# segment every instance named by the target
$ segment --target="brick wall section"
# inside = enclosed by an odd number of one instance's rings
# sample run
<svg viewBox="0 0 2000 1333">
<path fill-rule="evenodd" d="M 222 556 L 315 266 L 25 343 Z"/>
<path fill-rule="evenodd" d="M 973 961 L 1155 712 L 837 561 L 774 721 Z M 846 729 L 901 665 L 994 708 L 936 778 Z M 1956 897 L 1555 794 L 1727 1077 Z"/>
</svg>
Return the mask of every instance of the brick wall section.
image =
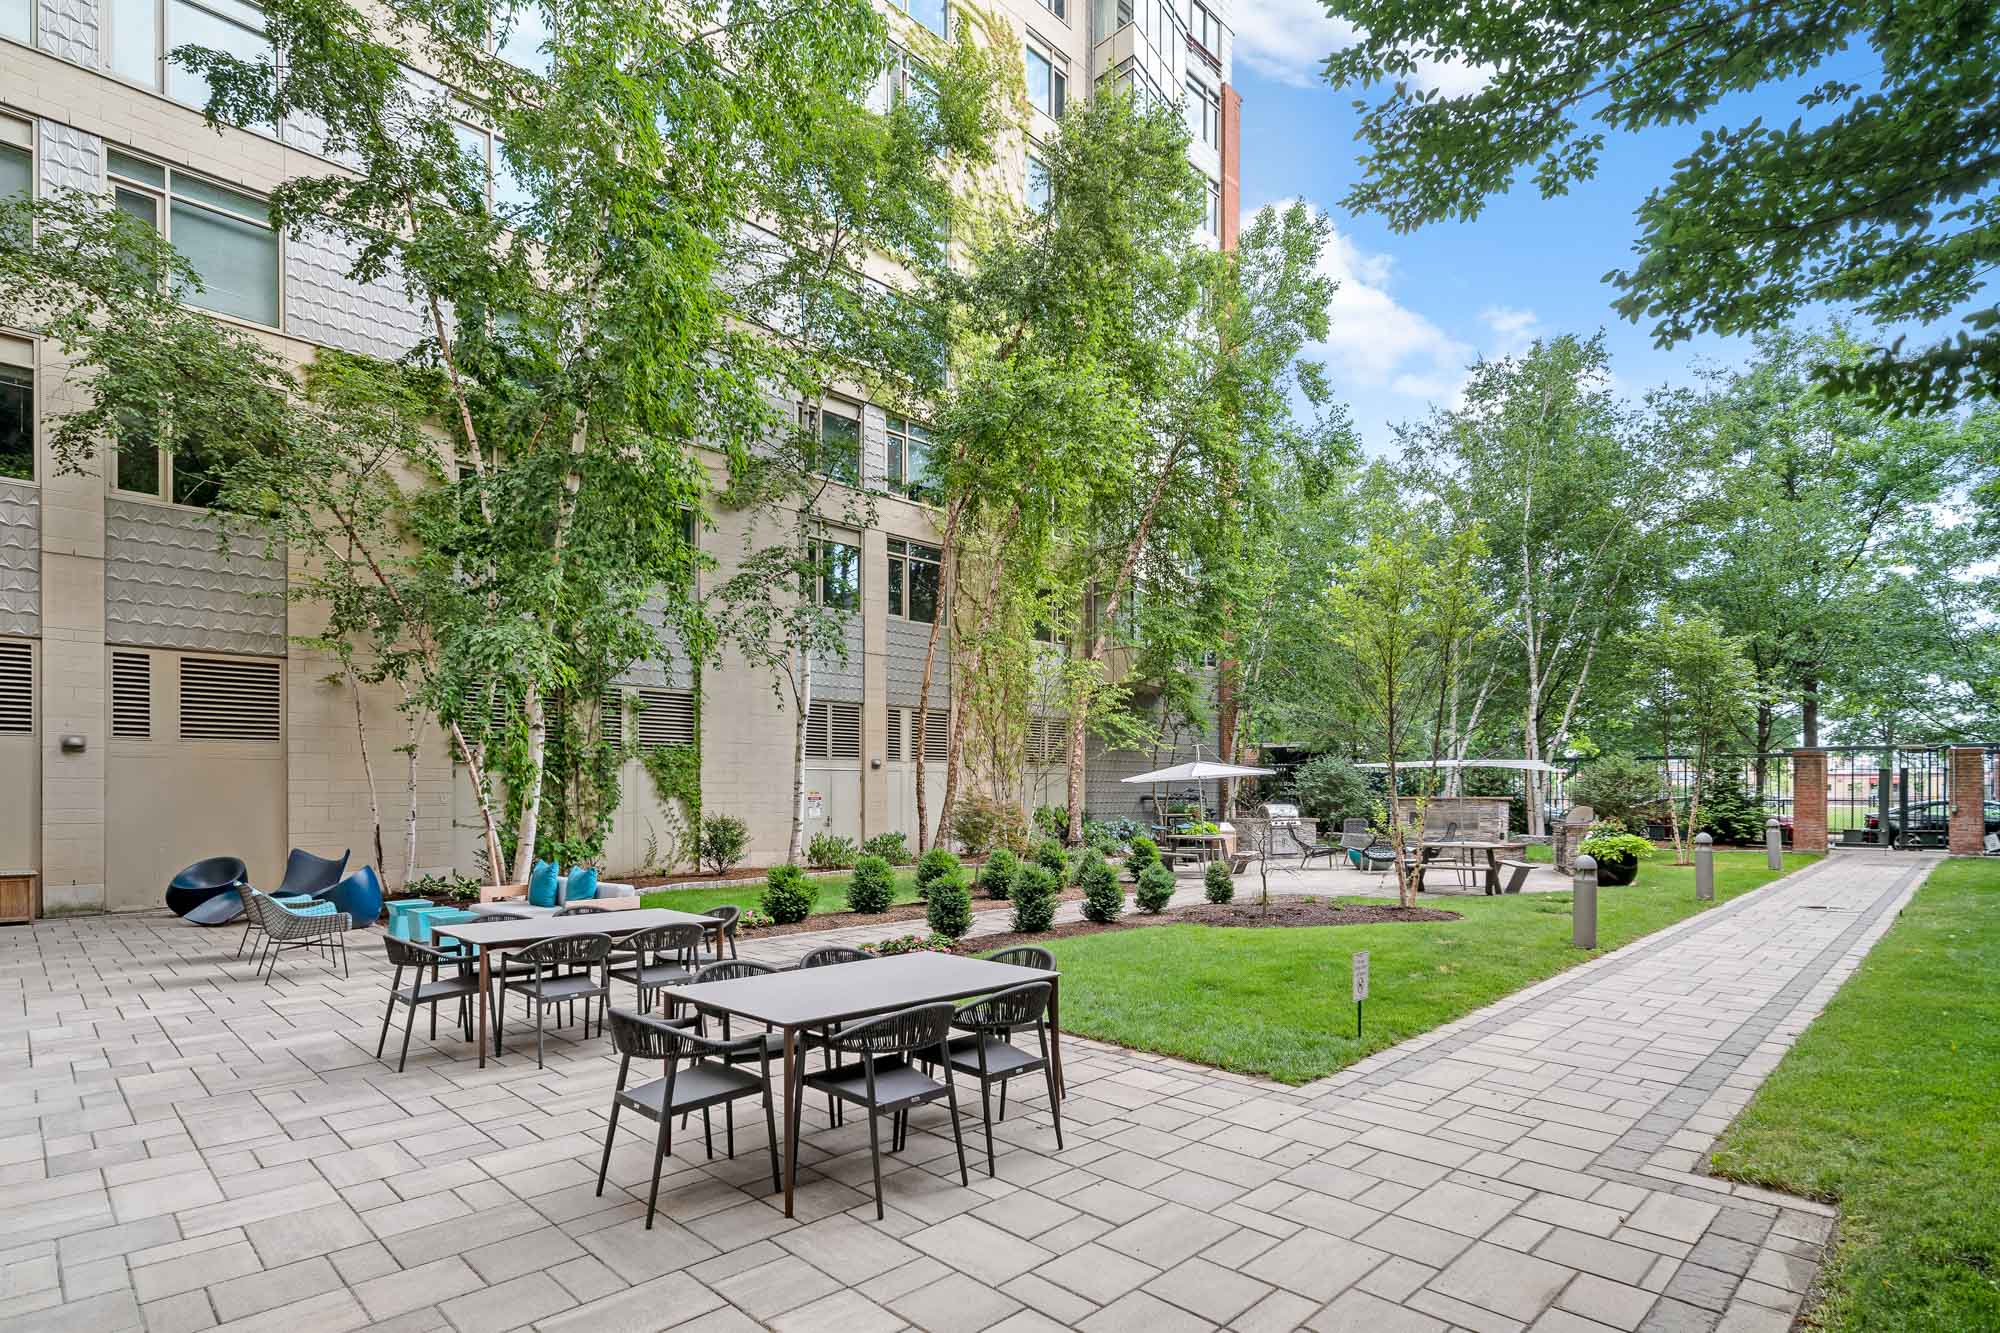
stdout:
<svg viewBox="0 0 2000 1333">
<path fill-rule="evenodd" d="M 1985 829 L 1984 815 L 1985 751 L 1978 747 L 1953 747 L 1950 752 L 1949 795 L 1953 805 L 1949 824 L 1948 849 L 1952 855 L 1982 855 Z"/>
<path fill-rule="evenodd" d="M 1827 755 L 1822 749 L 1801 749 L 1793 751 L 1795 791 L 1793 845 L 1796 851 L 1824 852 L 1828 841 L 1827 802 Z"/>
</svg>

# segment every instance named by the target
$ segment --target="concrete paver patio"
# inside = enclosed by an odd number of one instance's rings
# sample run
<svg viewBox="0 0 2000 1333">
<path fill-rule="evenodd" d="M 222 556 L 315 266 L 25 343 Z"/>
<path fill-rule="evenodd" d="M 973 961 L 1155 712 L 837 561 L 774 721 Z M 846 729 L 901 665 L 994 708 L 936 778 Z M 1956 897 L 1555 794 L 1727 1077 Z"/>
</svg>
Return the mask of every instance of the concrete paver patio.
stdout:
<svg viewBox="0 0 2000 1333">
<path fill-rule="evenodd" d="M 960 1188 L 944 1111 L 918 1112 L 906 1151 L 884 1161 L 888 1218 L 873 1221 L 865 1124 L 833 1128 L 809 1105 L 796 1219 L 770 1199 L 760 1115 L 740 1116 L 737 1160 L 704 1158 L 698 1137 L 677 1135 L 654 1231 L 641 1228 L 650 1144 L 622 1133 L 603 1198 L 593 1188 L 615 1064 L 605 1043 L 565 1028 L 542 1071 L 519 1048 L 481 1072 L 445 1016 L 439 1042 L 417 1038 L 406 1075 L 371 1058 L 388 972 L 365 933 L 348 980 L 296 954 L 267 988 L 230 956 L 237 932 L 196 930 L 162 915 L 77 919 L 0 932 L 0 1000 L 11 1012 L 0 1065 L 0 1321 L 9 1330 L 385 1329 L 1026 1329 L 1706 1330 L 1751 1333 L 1789 1328 L 1830 1228 L 1830 1209 L 1698 1175 L 1703 1151 L 1890 922 L 1935 858 L 1843 854 L 1299 1089 L 1072 1039 L 1067 1046 L 1066 1152 L 1056 1152 L 1044 1097 L 1023 1088 L 998 1127 L 999 1174 Z M 807 936 L 744 946 L 790 957 Z"/>
</svg>

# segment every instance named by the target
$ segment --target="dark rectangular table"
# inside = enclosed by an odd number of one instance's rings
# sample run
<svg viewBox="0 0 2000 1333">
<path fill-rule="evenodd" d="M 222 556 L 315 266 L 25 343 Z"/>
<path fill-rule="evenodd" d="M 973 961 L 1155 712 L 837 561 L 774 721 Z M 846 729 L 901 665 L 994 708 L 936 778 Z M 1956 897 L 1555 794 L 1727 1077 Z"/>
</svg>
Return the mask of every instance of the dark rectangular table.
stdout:
<svg viewBox="0 0 2000 1333">
<path fill-rule="evenodd" d="M 785 1161 L 785 1215 L 792 1216 L 798 1145 L 789 1132 L 798 1091 L 795 1080 L 803 1071 L 798 1047 L 800 1032 L 923 1004 L 964 999 L 1029 982 L 1049 982 L 1050 1055 L 1056 1088 L 1062 1090 L 1058 973 L 977 959 L 927 952 L 675 988 L 674 998 L 714 1013 L 731 1015 L 781 1030 L 783 1039 L 784 1118 L 787 1134 Z"/>
<path fill-rule="evenodd" d="M 551 938 L 601 934 L 619 938 L 663 926 L 692 924 L 707 927 L 717 924 L 716 918 L 671 910 L 642 909 L 596 912 L 572 916 L 541 916 L 433 927 L 433 937 L 449 937 L 478 948 L 480 981 L 479 1018 L 479 1067 L 486 1065 L 491 953 L 527 947 Z"/>
</svg>

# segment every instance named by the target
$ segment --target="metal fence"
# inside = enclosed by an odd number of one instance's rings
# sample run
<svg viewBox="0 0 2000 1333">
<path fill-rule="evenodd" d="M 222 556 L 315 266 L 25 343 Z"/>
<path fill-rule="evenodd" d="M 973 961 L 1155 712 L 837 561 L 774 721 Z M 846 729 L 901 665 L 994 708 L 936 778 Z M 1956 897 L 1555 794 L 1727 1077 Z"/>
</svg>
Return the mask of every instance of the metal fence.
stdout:
<svg viewBox="0 0 2000 1333">
<path fill-rule="evenodd" d="M 1886 818 L 1891 827 L 1922 829 L 1932 825 L 1943 828 L 1947 807 L 1956 798 L 1950 788 L 1950 747 L 1823 746 L 1827 755 L 1827 817 L 1829 833 L 1837 836 L 1845 829 L 1878 829 Z M 1726 755 L 1715 761 L 1715 771 L 1738 782 L 1757 804 L 1788 821 L 1794 814 L 1796 799 L 1794 766 L 1790 752 Z M 1663 766 L 1672 794 L 1684 799 L 1693 783 L 1693 757 L 1649 755 L 1639 759 Z M 1993 800 L 2000 796 L 2000 745 L 1987 744 L 1982 794 L 1964 799 Z"/>
</svg>

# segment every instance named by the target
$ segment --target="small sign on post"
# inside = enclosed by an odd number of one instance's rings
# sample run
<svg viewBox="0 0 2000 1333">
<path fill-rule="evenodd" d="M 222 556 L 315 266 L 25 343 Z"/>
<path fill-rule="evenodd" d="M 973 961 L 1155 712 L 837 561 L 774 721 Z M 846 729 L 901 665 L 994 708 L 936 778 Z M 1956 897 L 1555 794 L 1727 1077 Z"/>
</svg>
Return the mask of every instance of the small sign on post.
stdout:
<svg viewBox="0 0 2000 1333">
<path fill-rule="evenodd" d="M 1352 957 L 1352 997 L 1356 1007 L 1356 1030 L 1357 1040 L 1362 1036 L 1362 1022 L 1363 1004 L 1369 993 L 1370 957 L 1368 951 L 1358 951 Z"/>
</svg>

